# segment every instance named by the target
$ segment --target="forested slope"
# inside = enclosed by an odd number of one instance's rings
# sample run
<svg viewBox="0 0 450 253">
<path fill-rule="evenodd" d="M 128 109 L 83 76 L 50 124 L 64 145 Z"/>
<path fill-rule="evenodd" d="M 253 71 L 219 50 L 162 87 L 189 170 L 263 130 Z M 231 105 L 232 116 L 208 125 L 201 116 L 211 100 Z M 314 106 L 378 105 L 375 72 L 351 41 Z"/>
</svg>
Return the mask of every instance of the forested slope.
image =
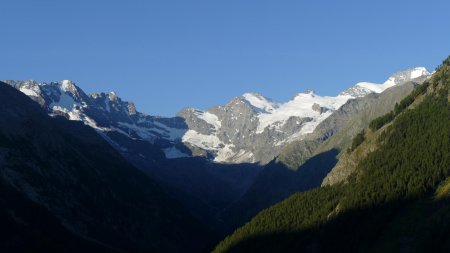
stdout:
<svg viewBox="0 0 450 253">
<path fill-rule="evenodd" d="M 449 193 L 450 159 L 450 83 L 449 72 L 450 58 L 446 59 L 430 81 L 423 84 L 418 93 L 408 97 L 400 103 L 392 113 L 375 121 L 365 136 L 376 140 L 363 140 L 360 144 L 370 141 L 377 143 L 376 149 L 365 156 L 358 162 L 354 171 L 345 183 L 319 188 L 308 192 L 295 194 L 282 202 L 260 213 L 243 227 L 237 230 L 218 245 L 214 252 L 390 252 L 446 252 L 450 251 L 450 197 Z"/>
</svg>

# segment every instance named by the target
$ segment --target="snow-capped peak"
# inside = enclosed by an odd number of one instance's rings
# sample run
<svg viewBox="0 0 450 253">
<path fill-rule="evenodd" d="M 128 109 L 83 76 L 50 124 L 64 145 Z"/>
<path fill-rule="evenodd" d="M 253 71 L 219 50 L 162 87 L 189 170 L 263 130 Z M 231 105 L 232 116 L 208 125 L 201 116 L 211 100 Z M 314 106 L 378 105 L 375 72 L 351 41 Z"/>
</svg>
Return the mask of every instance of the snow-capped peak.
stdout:
<svg viewBox="0 0 450 253">
<path fill-rule="evenodd" d="M 28 96 L 40 97 L 41 91 L 38 84 L 35 81 L 31 80 L 27 80 L 29 81 L 25 81 L 23 85 L 21 85 L 19 89 L 20 91 Z"/>
<path fill-rule="evenodd" d="M 314 95 L 315 95 L 315 91 L 311 89 L 307 89 L 305 92 L 305 94 Z"/>
<path fill-rule="evenodd" d="M 388 80 L 383 83 L 386 84 L 384 85 L 389 84 L 392 86 L 409 81 L 410 81 L 417 78 L 425 76 L 429 76 L 432 74 L 424 67 L 414 67 L 416 68 L 411 68 L 404 71 L 394 73 Z"/>
<path fill-rule="evenodd" d="M 60 87 L 62 92 L 66 92 L 75 93 L 77 89 L 76 88 L 73 82 L 69 80 L 62 80 L 60 83 Z"/>
<path fill-rule="evenodd" d="M 417 67 L 413 69 L 412 70 L 410 73 L 410 78 L 413 79 L 423 76 L 427 76 L 431 74 L 425 67 Z"/>
<path fill-rule="evenodd" d="M 410 81 L 418 78 L 431 76 L 431 74 L 426 68 L 422 67 L 416 67 L 412 68 L 392 74 L 385 82 L 381 84 L 368 82 L 360 82 L 348 89 L 339 94 L 340 96 L 344 96 L 361 97 L 365 96 L 371 93 L 380 93 L 393 86 Z"/>
<path fill-rule="evenodd" d="M 110 101 L 116 101 L 118 98 L 117 94 L 113 91 L 112 91 L 108 93 L 108 97 Z"/>
<path fill-rule="evenodd" d="M 246 93 L 241 96 L 243 100 L 252 106 L 260 111 L 260 112 L 269 113 L 273 111 L 277 108 L 279 107 L 279 103 L 278 103 L 267 98 L 258 93 Z"/>
<path fill-rule="evenodd" d="M 294 95 L 294 97 L 290 100 L 293 100 L 305 98 L 312 98 L 316 96 L 317 96 L 314 90 L 309 89 L 304 92 L 298 93 Z"/>
</svg>

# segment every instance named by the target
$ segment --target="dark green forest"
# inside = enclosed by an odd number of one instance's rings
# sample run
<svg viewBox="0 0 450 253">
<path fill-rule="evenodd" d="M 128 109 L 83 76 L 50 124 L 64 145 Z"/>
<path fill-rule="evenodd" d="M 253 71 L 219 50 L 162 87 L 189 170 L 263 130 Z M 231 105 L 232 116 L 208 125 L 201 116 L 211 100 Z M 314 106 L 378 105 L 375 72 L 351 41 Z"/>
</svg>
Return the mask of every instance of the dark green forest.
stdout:
<svg viewBox="0 0 450 253">
<path fill-rule="evenodd" d="M 449 57 L 438 67 L 436 72 L 430 80 L 419 86 L 390 113 L 373 121 L 367 131 L 381 131 L 377 149 L 359 162 L 356 172 L 352 174 L 346 183 L 295 194 L 283 201 L 261 212 L 248 223 L 223 240 L 216 248 L 214 252 L 450 252 L 450 98 Z M 365 141 L 364 132 L 357 136 L 348 152 L 352 152 L 358 146 Z"/>
</svg>

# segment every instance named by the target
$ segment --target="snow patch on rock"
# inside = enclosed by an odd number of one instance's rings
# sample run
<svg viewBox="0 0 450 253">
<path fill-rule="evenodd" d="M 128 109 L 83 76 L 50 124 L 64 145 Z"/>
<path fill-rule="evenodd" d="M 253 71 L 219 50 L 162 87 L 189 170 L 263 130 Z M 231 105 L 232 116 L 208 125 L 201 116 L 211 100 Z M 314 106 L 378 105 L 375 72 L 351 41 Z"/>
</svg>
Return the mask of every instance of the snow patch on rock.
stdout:
<svg viewBox="0 0 450 253">
<path fill-rule="evenodd" d="M 276 126 L 281 126 L 292 116 L 303 118 L 309 117 L 315 119 L 307 126 L 309 126 L 305 133 L 312 132 L 319 123 L 327 117 L 325 116 L 331 113 L 323 114 L 313 109 L 313 105 L 315 104 L 333 111 L 337 109 L 344 104 L 351 98 L 350 96 L 324 97 L 316 95 L 312 93 L 298 93 L 293 99 L 286 103 L 280 105 L 270 113 L 262 113 L 258 115 L 259 123 L 256 133 L 262 133 L 265 128 L 273 126 L 277 123 Z"/>
<path fill-rule="evenodd" d="M 206 112 L 196 111 L 196 116 L 197 114 L 198 118 L 203 120 L 214 127 L 216 130 L 220 128 L 221 126 L 221 122 L 217 116 L 209 112 Z"/>
<path fill-rule="evenodd" d="M 216 150 L 224 146 L 223 142 L 216 136 L 212 135 L 207 135 L 201 134 L 194 130 L 189 130 L 182 136 L 182 141 L 203 149 L 208 150 Z"/>
<path fill-rule="evenodd" d="M 35 86 L 21 86 L 19 90 L 23 93 L 28 96 L 33 96 L 37 97 L 40 96 L 40 91 L 39 87 Z"/>
</svg>

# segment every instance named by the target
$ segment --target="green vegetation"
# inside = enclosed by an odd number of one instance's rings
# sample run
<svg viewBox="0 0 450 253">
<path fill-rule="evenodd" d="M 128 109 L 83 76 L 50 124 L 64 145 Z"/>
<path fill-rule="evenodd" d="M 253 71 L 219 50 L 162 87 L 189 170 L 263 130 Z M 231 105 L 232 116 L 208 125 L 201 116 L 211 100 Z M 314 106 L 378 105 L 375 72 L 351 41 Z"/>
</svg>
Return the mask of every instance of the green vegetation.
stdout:
<svg viewBox="0 0 450 253">
<path fill-rule="evenodd" d="M 437 69 L 436 67 L 436 72 L 437 72 L 441 71 L 444 67 L 448 67 L 450 64 L 450 56 L 448 56 L 443 62 L 442 64 L 438 65 Z"/>
<path fill-rule="evenodd" d="M 363 129 L 361 132 L 357 134 L 353 140 L 351 147 L 346 151 L 349 153 L 353 152 L 356 148 L 364 142 L 365 138 L 365 132 Z"/>
<path fill-rule="evenodd" d="M 394 111 L 372 122 L 370 128 L 377 130 L 392 120 L 391 125 L 383 130 L 383 141 L 376 150 L 359 162 L 356 172 L 352 175 L 347 184 L 321 188 L 302 193 L 298 193 L 278 204 L 261 212 L 248 223 L 234 232 L 216 247 L 215 252 L 379 252 L 450 252 L 450 199 L 448 195 L 450 170 L 450 109 L 449 98 L 450 82 L 448 72 L 450 61 L 447 59 L 430 82 L 434 89 L 428 89 L 429 84 L 425 83 L 399 104 Z M 361 145 L 364 134 L 354 141 L 355 146 Z M 404 110 L 414 103 L 413 109 Z"/>
<path fill-rule="evenodd" d="M 385 115 L 382 116 L 372 121 L 369 126 L 372 131 L 375 131 L 379 129 L 385 125 L 390 122 L 398 115 L 411 105 L 419 96 L 425 94 L 429 85 L 428 81 L 424 83 L 420 85 L 415 89 L 414 89 L 412 93 L 402 100 L 400 103 L 396 104 L 394 110 Z"/>
<path fill-rule="evenodd" d="M 389 113 L 378 118 L 377 118 L 371 122 L 369 126 L 372 131 L 375 131 L 379 129 L 388 123 L 392 121 L 395 117 L 395 115 L 393 111 L 389 112 Z"/>
</svg>

